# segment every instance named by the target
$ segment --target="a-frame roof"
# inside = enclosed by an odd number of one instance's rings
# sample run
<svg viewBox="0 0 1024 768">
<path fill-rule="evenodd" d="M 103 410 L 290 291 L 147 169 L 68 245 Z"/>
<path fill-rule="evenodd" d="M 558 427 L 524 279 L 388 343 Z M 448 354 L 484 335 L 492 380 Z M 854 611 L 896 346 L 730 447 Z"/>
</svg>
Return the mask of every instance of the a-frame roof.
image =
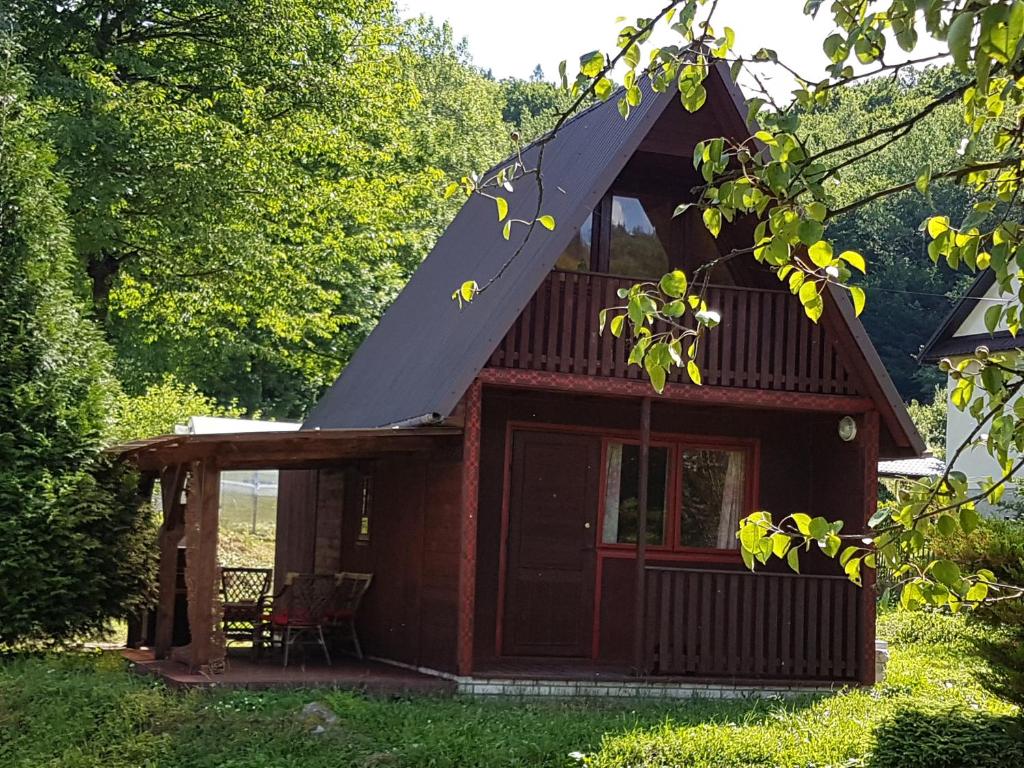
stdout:
<svg viewBox="0 0 1024 768">
<path fill-rule="evenodd" d="M 614 96 L 567 121 L 545 150 L 543 173 L 544 192 L 543 213 L 554 216 L 559 225 L 551 232 L 538 228 L 515 259 L 484 293 L 460 309 L 450 295 L 463 281 L 473 279 L 483 284 L 499 271 L 525 239 L 525 227 L 513 227 L 510 241 L 503 238 L 493 201 L 477 195 L 470 197 L 417 271 L 333 385 L 312 410 L 303 428 L 368 428 L 448 417 L 591 211 L 613 183 L 663 112 L 678 97 L 674 89 L 655 94 L 645 79 L 643 100 L 626 121 L 620 116 Z M 890 436 L 900 455 L 919 454 L 924 447 L 892 382 L 846 297 L 833 294 L 833 306 L 853 350 Z M 712 65 L 707 81 L 708 101 L 699 114 L 714 114 L 720 131 L 740 138 L 751 134 L 745 119 L 745 102 L 723 63 Z M 532 219 L 538 189 L 530 179 L 523 179 L 508 197 L 511 218 Z M 535 164 L 538 148 L 536 144 L 523 152 L 527 168 Z"/>
<path fill-rule="evenodd" d="M 972 354 L 979 345 L 983 344 L 991 350 L 1009 350 L 1024 346 L 1024 342 L 1014 337 L 1006 330 L 998 330 L 993 334 L 984 333 L 963 335 L 958 333 L 970 315 L 986 297 L 996 280 L 995 272 L 985 269 L 977 277 L 964 295 L 956 304 L 921 349 L 917 357 L 920 363 L 933 363 L 944 357 L 953 357 Z"/>
</svg>

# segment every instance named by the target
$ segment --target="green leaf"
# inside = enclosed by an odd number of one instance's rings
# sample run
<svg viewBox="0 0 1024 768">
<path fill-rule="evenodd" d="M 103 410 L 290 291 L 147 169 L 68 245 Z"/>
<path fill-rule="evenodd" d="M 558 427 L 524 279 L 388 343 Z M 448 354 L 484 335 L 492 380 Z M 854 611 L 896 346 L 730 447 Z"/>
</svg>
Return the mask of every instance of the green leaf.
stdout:
<svg viewBox="0 0 1024 768">
<path fill-rule="evenodd" d="M 610 330 L 614 337 L 621 337 L 625 319 L 625 315 L 618 315 L 613 317 L 610 324 Z"/>
<path fill-rule="evenodd" d="M 862 273 L 866 273 L 866 263 L 864 258 L 860 253 L 850 250 L 840 252 L 839 259 L 844 261 Z"/>
<path fill-rule="evenodd" d="M 968 73 L 968 59 L 970 54 L 972 33 L 974 25 L 975 16 L 973 12 L 965 10 L 957 14 L 953 19 L 948 29 L 947 36 L 947 44 L 955 64 L 964 74 Z"/>
<path fill-rule="evenodd" d="M 815 539 L 822 540 L 828 535 L 830 528 L 828 521 L 824 518 L 819 516 L 811 519 L 808 528 L 808 535 Z"/>
<path fill-rule="evenodd" d="M 939 582 L 949 587 L 954 588 L 958 586 L 961 579 L 960 569 L 955 563 L 947 559 L 942 559 L 934 562 L 931 569 L 932 576 Z"/>
<path fill-rule="evenodd" d="M 605 58 L 599 49 L 580 56 L 580 72 L 588 78 L 592 78 L 599 74 L 604 67 L 605 62 Z"/>
<path fill-rule="evenodd" d="M 684 296 L 686 292 L 688 283 L 686 275 L 681 270 L 675 270 L 664 275 L 659 282 L 660 289 L 667 295 L 673 298 L 678 298 Z"/>
<path fill-rule="evenodd" d="M 780 532 L 776 532 L 771 535 L 772 548 L 775 556 L 781 558 L 785 556 L 789 550 L 791 545 L 791 538 L 785 534 Z"/>
<path fill-rule="evenodd" d="M 791 515 L 791 517 L 798 531 L 805 536 L 810 535 L 810 527 L 811 517 L 804 513 L 795 513 Z"/>
<path fill-rule="evenodd" d="M 544 227 L 549 230 L 554 230 L 556 225 L 554 216 L 549 215 L 543 215 L 537 221 Z"/>
<path fill-rule="evenodd" d="M 830 243 L 824 240 L 820 240 L 808 248 L 808 254 L 814 264 L 821 268 L 827 267 L 831 264 L 833 256 L 833 250 Z"/>
<path fill-rule="evenodd" d="M 936 521 L 936 527 L 942 536 L 948 536 L 955 532 L 957 527 L 954 519 L 951 515 L 945 514 L 941 514 Z"/>
<path fill-rule="evenodd" d="M 720 210 L 716 208 L 706 208 L 703 213 L 703 219 L 706 229 L 716 238 L 721 230 L 722 216 Z"/>
<path fill-rule="evenodd" d="M 599 334 L 603 333 L 606 323 L 608 309 L 601 309 L 598 314 L 599 324 Z"/>
<path fill-rule="evenodd" d="M 698 386 L 702 384 L 702 379 L 699 367 L 694 360 L 690 360 L 687 364 L 687 373 L 691 381 Z"/>
<path fill-rule="evenodd" d="M 744 564 L 749 570 L 753 571 L 755 565 L 753 555 L 746 547 L 741 545 L 740 549 L 740 553 Z"/>
<path fill-rule="evenodd" d="M 812 281 L 806 281 L 800 286 L 799 293 L 800 302 L 805 306 L 818 298 L 817 284 Z"/>
<path fill-rule="evenodd" d="M 798 236 L 800 240 L 804 245 L 811 246 L 819 241 L 824 231 L 824 226 L 819 222 L 812 219 L 808 219 L 800 222 L 798 229 Z"/>
<path fill-rule="evenodd" d="M 498 212 L 498 220 L 503 221 L 508 214 L 508 203 L 503 197 L 497 197 L 495 200 Z"/>
<path fill-rule="evenodd" d="M 960 525 L 965 534 L 969 534 L 976 529 L 980 521 L 980 517 L 978 512 L 972 507 L 962 506 L 959 510 L 959 515 Z"/>
<path fill-rule="evenodd" d="M 786 556 L 787 563 L 792 570 L 796 573 L 800 574 L 799 559 L 799 549 L 796 547 L 792 547 L 788 552 Z"/>
<path fill-rule="evenodd" d="M 648 356 L 645 360 L 645 367 L 650 378 L 653 388 L 660 394 L 663 392 L 666 380 L 666 370 L 657 362 L 653 361 L 652 357 Z"/>
<path fill-rule="evenodd" d="M 987 584 L 980 582 L 975 582 L 968 590 L 965 597 L 970 602 L 976 603 L 984 601 L 988 595 L 989 589 Z"/>
<path fill-rule="evenodd" d="M 509 240 L 511 232 L 511 220 L 505 222 L 502 231 L 502 235 L 505 240 Z"/>
<path fill-rule="evenodd" d="M 860 316 L 865 306 L 866 300 L 865 292 L 859 286 L 849 286 L 849 290 L 853 303 L 856 316 Z"/>
<path fill-rule="evenodd" d="M 915 186 L 919 193 L 926 195 L 928 191 L 931 179 L 931 165 L 925 165 L 919 173 L 915 181 Z"/>
<path fill-rule="evenodd" d="M 681 91 L 681 100 L 684 107 L 687 111 L 692 113 L 697 111 L 705 103 L 707 95 L 705 87 L 698 83 L 685 90 Z"/>
<path fill-rule="evenodd" d="M 927 231 L 930 237 L 934 239 L 938 237 L 949 230 L 949 218 L 945 216 L 935 216 L 930 218 L 927 223 Z"/>
<path fill-rule="evenodd" d="M 823 222 L 827 212 L 826 206 L 822 203 L 815 201 L 805 205 L 805 211 L 808 217 L 819 222 Z"/>
<path fill-rule="evenodd" d="M 984 314 L 984 323 L 986 328 L 991 335 L 995 333 L 1002 318 L 1003 310 L 1001 304 L 994 304 L 987 308 Z"/>
<path fill-rule="evenodd" d="M 478 283 L 474 280 L 469 280 L 460 285 L 459 294 L 463 300 L 467 302 L 472 301 L 478 289 Z"/>
</svg>

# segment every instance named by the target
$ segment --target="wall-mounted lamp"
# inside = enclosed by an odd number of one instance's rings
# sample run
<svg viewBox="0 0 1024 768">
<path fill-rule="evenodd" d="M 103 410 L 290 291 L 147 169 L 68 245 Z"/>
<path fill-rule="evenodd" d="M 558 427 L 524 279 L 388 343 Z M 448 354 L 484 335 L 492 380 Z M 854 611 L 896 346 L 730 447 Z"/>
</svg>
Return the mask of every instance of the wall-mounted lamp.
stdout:
<svg viewBox="0 0 1024 768">
<path fill-rule="evenodd" d="M 845 442 L 851 442 L 857 437 L 857 425 L 855 419 L 850 416 L 845 416 L 838 422 L 838 434 L 841 440 Z"/>
</svg>

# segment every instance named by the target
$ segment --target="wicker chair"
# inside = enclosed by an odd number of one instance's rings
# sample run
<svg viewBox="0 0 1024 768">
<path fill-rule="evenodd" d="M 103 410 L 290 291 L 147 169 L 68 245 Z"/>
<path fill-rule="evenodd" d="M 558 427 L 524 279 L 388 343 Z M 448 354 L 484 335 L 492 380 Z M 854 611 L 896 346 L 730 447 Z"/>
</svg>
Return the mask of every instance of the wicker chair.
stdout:
<svg viewBox="0 0 1024 768">
<path fill-rule="evenodd" d="M 333 605 L 329 615 L 329 627 L 347 636 L 357 657 L 362 660 L 363 655 L 355 624 L 358 609 L 364 595 L 372 582 L 373 575 L 368 573 L 342 572 L 336 575 L 336 589 L 333 601 Z"/>
<path fill-rule="evenodd" d="M 251 642 L 254 654 L 259 655 L 262 637 L 261 626 L 266 608 L 266 602 L 271 586 L 272 568 L 223 567 L 221 571 L 220 589 L 223 606 L 223 629 L 226 642 Z"/>
<path fill-rule="evenodd" d="M 328 623 L 337 585 L 335 575 L 323 575 L 288 573 L 285 585 L 274 599 L 269 616 L 269 621 L 264 624 L 264 641 L 273 647 L 279 645 L 283 648 L 283 666 L 287 667 L 292 646 L 298 644 L 318 644 L 323 651 L 327 664 L 331 665 L 331 658 L 324 638 L 323 627 Z"/>
</svg>

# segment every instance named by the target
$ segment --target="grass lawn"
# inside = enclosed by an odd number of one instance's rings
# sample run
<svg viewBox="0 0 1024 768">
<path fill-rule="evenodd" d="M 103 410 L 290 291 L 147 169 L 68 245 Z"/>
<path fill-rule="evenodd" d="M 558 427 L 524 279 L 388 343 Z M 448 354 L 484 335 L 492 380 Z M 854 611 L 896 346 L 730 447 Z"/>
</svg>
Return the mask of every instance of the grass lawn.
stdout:
<svg viewBox="0 0 1024 768">
<path fill-rule="evenodd" d="M 19 658 L 0 664 L 0 766 L 7 768 L 79 767 L 284 768 L 366 768 L 414 766 L 486 767 L 587 765 L 602 768 L 772 766 L 980 767 L 1024 765 L 1024 747 L 1017 710 L 984 692 L 977 679 L 982 669 L 972 655 L 963 622 L 956 619 L 895 614 L 882 617 L 879 632 L 894 644 L 887 682 L 871 691 L 855 691 L 795 701 L 689 701 L 672 704 L 625 702 L 532 703 L 449 699 L 373 700 L 349 693 L 324 691 L 176 693 L 126 672 L 120 658 L 110 654 L 70 654 L 45 658 Z M 309 701 L 322 701 L 338 715 L 338 722 L 324 733 L 314 734 L 300 711 Z"/>
</svg>

